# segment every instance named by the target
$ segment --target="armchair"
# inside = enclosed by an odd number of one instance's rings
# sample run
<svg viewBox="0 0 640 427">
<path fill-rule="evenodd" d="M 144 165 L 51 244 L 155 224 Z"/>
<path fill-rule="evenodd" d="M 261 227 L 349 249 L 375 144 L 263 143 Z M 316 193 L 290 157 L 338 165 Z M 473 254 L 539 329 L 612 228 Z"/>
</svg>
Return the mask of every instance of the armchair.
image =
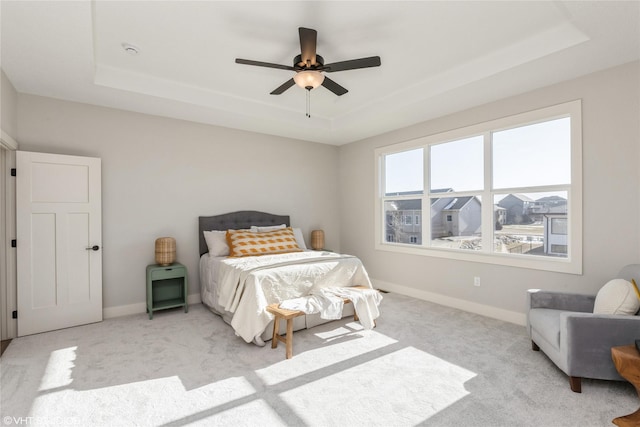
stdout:
<svg viewBox="0 0 640 427">
<path fill-rule="evenodd" d="M 599 314 L 594 314 L 593 310 L 596 296 L 530 289 L 527 293 L 528 306 L 527 317 L 527 327 L 534 352 L 542 350 L 557 367 L 568 375 L 571 391 L 581 393 L 581 378 L 587 378 L 609 380 L 625 380 L 618 374 L 611 357 L 611 347 L 633 344 L 636 339 L 640 339 L 640 316 Z M 628 280 L 640 278 L 640 264 L 633 264 L 623 268 L 617 277 Z"/>
</svg>

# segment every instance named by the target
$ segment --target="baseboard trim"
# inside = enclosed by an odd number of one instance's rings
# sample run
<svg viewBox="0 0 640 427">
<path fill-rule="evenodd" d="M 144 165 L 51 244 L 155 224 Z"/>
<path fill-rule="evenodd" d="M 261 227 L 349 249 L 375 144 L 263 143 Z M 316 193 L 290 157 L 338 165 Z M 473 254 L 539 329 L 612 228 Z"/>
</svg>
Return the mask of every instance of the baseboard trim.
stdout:
<svg viewBox="0 0 640 427">
<path fill-rule="evenodd" d="M 110 307 L 103 308 L 103 318 L 105 319 L 118 317 L 130 315 L 135 314 L 146 313 L 146 303 L 137 303 L 135 304 L 125 305 Z M 187 301 L 189 305 L 193 304 L 197 304 L 201 303 L 201 298 L 200 294 L 191 294 L 187 296 Z"/>
<path fill-rule="evenodd" d="M 375 288 L 397 293 L 423 300 L 473 313 L 500 320 L 523 326 L 526 326 L 526 314 L 511 311 L 476 303 L 431 292 L 408 287 L 393 283 L 374 279 L 371 279 Z"/>
</svg>

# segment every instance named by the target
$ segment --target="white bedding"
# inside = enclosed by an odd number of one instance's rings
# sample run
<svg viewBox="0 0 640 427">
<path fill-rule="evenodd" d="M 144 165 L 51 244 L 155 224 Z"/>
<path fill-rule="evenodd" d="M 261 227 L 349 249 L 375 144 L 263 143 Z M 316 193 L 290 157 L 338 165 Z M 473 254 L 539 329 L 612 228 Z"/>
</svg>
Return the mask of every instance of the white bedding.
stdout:
<svg viewBox="0 0 640 427">
<path fill-rule="evenodd" d="M 319 288 L 362 286 L 372 288 L 371 283 L 361 262 L 357 257 L 326 252 L 305 251 L 294 253 L 235 258 L 202 256 L 200 264 L 200 272 L 203 302 L 220 315 L 234 328 L 235 332 L 247 342 L 258 340 L 273 317 L 266 309 L 267 305 L 308 295 Z"/>
</svg>

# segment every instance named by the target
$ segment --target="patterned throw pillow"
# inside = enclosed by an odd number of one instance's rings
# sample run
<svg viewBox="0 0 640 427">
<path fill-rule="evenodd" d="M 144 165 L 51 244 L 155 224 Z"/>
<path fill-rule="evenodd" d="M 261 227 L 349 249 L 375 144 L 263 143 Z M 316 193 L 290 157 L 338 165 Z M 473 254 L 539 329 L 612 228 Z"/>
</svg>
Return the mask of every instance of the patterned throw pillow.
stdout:
<svg viewBox="0 0 640 427">
<path fill-rule="evenodd" d="M 632 277 L 631 282 L 634 288 L 636 294 L 639 300 L 640 300 L 640 289 L 634 279 Z"/>
<path fill-rule="evenodd" d="M 243 230 L 228 230 L 226 236 L 230 251 L 229 257 L 255 256 L 259 255 L 276 254 L 302 251 L 298 245 L 291 227 L 284 228 L 272 231 L 259 233 Z"/>
</svg>

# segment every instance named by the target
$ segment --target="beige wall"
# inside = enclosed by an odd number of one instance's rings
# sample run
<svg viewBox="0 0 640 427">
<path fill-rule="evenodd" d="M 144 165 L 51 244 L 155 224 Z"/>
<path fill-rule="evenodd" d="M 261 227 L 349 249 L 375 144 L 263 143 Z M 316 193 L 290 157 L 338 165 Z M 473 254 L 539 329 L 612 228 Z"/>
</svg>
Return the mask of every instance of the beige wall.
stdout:
<svg viewBox="0 0 640 427">
<path fill-rule="evenodd" d="M 16 139 L 17 121 L 16 104 L 17 106 L 17 94 L 15 89 L 11 82 L 8 79 L 3 70 L 0 69 L 0 129 L 8 134 L 11 138 Z"/>
<path fill-rule="evenodd" d="M 341 246 L 343 251 L 358 255 L 364 262 L 371 277 L 380 284 L 409 294 L 511 320 L 522 321 L 525 308 L 525 292 L 528 287 L 594 293 L 625 264 L 640 262 L 639 240 L 640 226 L 638 185 L 640 181 L 638 162 L 640 154 L 640 64 L 636 62 L 549 87 L 346 145 L 340 148 L 341 218 Z M 582 276 L 380 251 L 374 249 L 374 148 L 379 147 L 569 101 L 582 98 L 583 118 L 583 164 L 584 208 L 583 235 L 584 263 Z M 481 277 L 481 287 L 473 287 L 473 276 Z"/>
<path fill-rule="evenodd" d="M 145 266 L 154 262 L 154 242 L 157 237 L 172 236 L 177 239 L 177 259 L 188 267 L 191 294 L 199 293 L 197 217 L 201 215 L 213 215 L 238 210 L 259 210 L 279 214 L 290 214 L 293 227 L 302 227 L 308 242 L 311 229 L 324 228 L 328 247 L 339 249 L 338 172 L 338 148 L 334 146 L 305 142 L 105 108 L 29 95 L 18 94 L 18 136 L 21 150 L 98 157 L 102 158 L 103 218 L 103 283 L 105 308 L 143 303 L 145 299 Z"/>
</svg>

